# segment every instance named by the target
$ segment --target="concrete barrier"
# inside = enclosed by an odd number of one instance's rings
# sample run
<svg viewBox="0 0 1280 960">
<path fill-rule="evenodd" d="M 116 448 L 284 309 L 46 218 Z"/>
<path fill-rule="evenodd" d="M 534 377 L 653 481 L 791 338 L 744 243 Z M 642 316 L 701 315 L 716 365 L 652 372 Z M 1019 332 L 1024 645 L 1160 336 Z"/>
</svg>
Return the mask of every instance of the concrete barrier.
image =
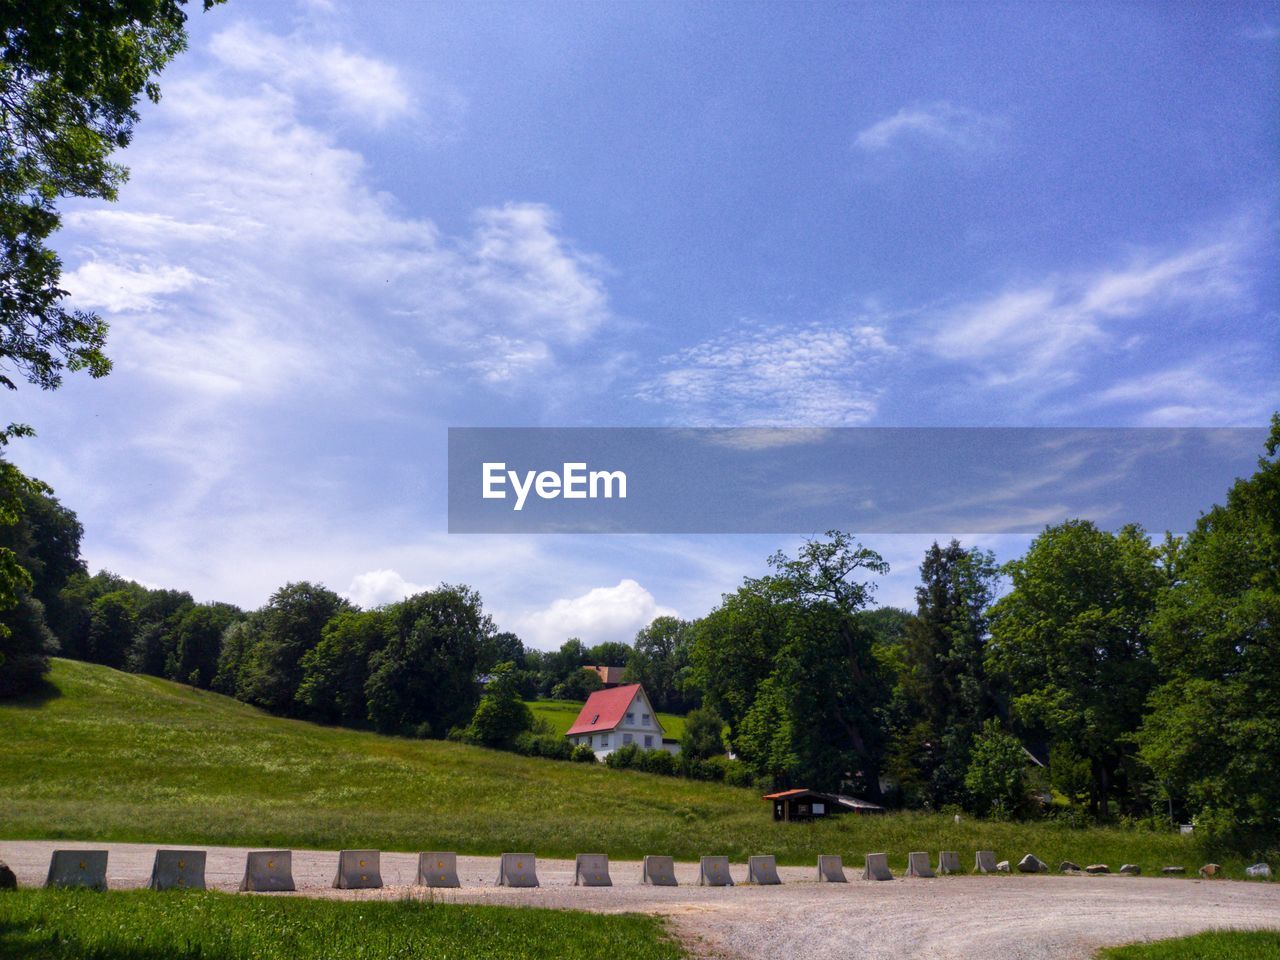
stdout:
<svg viewBox="0 0 1280 960">
<path fill-rule="evenodd" d="M 202 850 L 157 850 L 155 856 L 148 887 L 153 890 L 189 889 L 202 890 L 206 889 L 205 876 L 206 852 Z"/>
<path fill-rule="evenodd" d="M 841 857 L 832 855 L 819 855 L 817 864 L 818 882 L 834 882 L 843 883 L 848 881 L 844 871 Z"/>
<path fill-rule="evenodd" d="M 894 879 L 887 863 L 887 853 L 870 853 L 865 855 L 865 865 L 862 879 L 867 880 L 886 881 Z"/>
<path fill-rule="evenodd" d="M 941 851 L 939 855 L 939 864 L 937 870 L 938 875 L 952 875 L 961 873 L 961 870 L 958 852 L 952 851 Z"/>
<path fill-rule="evenodd" d="M 908 865 L 906 873 L 906 877 L 927 878 L 935 878 L 936 874 L 930 866 L 930 858 L 928 852 L 911 852 L 908 856 Z"/>
<path fill-rule="evenodd" d="M 574 886 L 612 886 L 607 855 L 601 854 L 578 854 L 575 859 L 575 873 Z"/>
<path fill-rule="evenodd" d="M 420 852 L 418 861 L 417 874 L 415 880 L 416 884 L 436 888 L 456 888 L 460 887 L 456 863 L 456 854 L 452 852 Z"/>
<path fill-rule="evenodd" d="M 991 851 L 977 851 L 974 872 L 987 874 L 997 872 L 997 867 L 995 853 Z"/>
<path fill-rule="evenodd" d="M 497 882 L 499 886 L 520 887 L 536 887 L 540 886 L 536 873 L 536 859 L 533 854 L 505 853 L 501 855 L 500 872 Z"/>
<path fill-rule="evenodd" d="M 776 885 L 782 882 L 777 872 L 775 856 L 770 855 L 750 856 L 748 860 L 748 883 L 763 885 Z"/>
<path fill-rule="evenodd" d="M 332 886 L 337 889 L 366 889 L 381 888 L 383 884 L 380 872 L 380 852 L 375 850 L 344 850 L 339 853 L 338 867 Z"/>
<path fill-rule="evenodd" d="M 295 891 L 295 887 L 291 869 L 291 851 L 254 851 L 247 854 L 245 874 L 238 889 L 243 892 L 276 892 Z"/>
<path fill-rule="evenodd" d="M 699 885 L 716 886 L 734 886 L 730 871 L 729 859 L 724 856 L 705 856 L 700 858 L 700 866 Z"/>
<path fill-rule="evenodd" d="M 87 888 L 102 891 L 107 889 L 106 873 L 108 857 L 108 852 L 104 850 L 55 850 L 52 854 L 46 882 L 47 887 L 78 888 Z"/>
<path fill-rule="evenodd" d="M 654 856 L 646 855 L 643 862 L 642 873 L 642 884 L 646 884 L 658 886 L 679 886 L 675 875 L 673 858 L 668 856 Z"/>
</svg>

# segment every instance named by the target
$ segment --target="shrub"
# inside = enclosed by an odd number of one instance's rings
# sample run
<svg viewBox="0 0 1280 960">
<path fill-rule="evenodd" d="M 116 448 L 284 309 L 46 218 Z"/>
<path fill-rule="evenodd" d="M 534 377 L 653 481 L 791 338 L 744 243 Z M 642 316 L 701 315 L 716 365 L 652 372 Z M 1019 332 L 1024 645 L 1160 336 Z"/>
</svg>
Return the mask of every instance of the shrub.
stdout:
<svg viewBox="0 0 1280 960">
<path fill-rule="evenodd" d="M 675 773 L 675 761 L 671 754 L 664 750 L 656 748 L 644 751 L 639 756 L 639 767 L 646 772 L 662 775 L 670 776 Z"/>
<path fill-rule="evenodd" d="M 614 751 L 605 758 L 606 765 L 612 769 L 629 769 L 638 766 L 638 756 L 641 751 L 633 742 Z"/>
<path fill-rule="evenodd" d="M 594 750 L 589 746 L 585 744 L 580 744 L 574 748 L 571 754 L 572 761 L 583 763 L 596 763 L 596 756 Z"/>
</svg>

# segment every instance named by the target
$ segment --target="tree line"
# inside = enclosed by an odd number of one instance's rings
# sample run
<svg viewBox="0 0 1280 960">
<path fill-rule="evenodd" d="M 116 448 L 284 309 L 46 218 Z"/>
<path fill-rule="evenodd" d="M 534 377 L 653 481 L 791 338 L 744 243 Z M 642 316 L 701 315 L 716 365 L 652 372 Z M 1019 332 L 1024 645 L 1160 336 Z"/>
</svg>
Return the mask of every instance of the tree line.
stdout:
<svg viewBox="0 0 1280 960">
<path fill-rule="evenodd" d="M 318 584 L 289 582 L 256 611 L 194 600 L 187 592 L 149 588 L 104 571 L 90 577 L 79 555 L 81 524 L 45 486 L 29 480 L 0 526 L 0 548 L 16 559 L 23 579 L 14 604 L 0 613 L 0 696 L 19 696 L 39 683 L 52 652 L 219 691 L 278 714 L 417 737 L 446 737 L 565 759 L 588 759 L 533 723 L 523 700 L 551 697 L 581 701 L 602 684 L 588 665 L 623 666 L 626 679 L 644 683 L 657 710 L 690 712 L 684 766 L 628 754 L 613 764 L 773 787 L 800 786 L 847 792 L 895 806 L 1002 816 L 1061 815 L 1075 818 L 1196 819 L 1201 829 L 1242 846 L 1276 842 L 1280 787 L 1272 769 L 1280 748 L 1280 424 L 1278 415 L 1257 470 L 1202 516 L 1188 535 L 1155 541 L 1137 525 L 1110 532 L 1081 519 L 1048 526 L 1017 559 L 998 567 L 992 553 L 958 543 L 933 544 L 922 559 L 915 611 L 871 607 L 874 580 L 888 569 L 879 554 L 839 530 L 769 559 L 770 574 L 749 579 L 700 620 L 657 618 L 629 643 L 586 644 L 574 637 L 552 652 L 527 648 L 517 635 L 497 629 L 474 588 L 449 584 L 367 611 Z"/>
</svg>

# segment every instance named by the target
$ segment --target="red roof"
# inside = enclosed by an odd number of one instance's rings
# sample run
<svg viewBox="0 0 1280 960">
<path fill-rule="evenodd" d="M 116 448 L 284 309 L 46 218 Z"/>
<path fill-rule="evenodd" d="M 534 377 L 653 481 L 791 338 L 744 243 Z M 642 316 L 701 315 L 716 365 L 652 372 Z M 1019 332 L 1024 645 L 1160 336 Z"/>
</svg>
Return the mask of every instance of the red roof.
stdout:
<svg viewBox="0 0 1280 960">
<path fill-rule="evenodd" d="M 612 730 L 621 723 L 629 706 L 640 688 L 641 684 L 628 684 L 594 692 L 590 695 L 574 723 L 567 732 L 566 736 Z"/>
<path fill-rule="evenodd" d="M 813 793 L 814 792 L 806 788 L 796 788 L 762 796 L 762 799 L 770 800 L 781 799 L 794 796 Z"/>
</svg>

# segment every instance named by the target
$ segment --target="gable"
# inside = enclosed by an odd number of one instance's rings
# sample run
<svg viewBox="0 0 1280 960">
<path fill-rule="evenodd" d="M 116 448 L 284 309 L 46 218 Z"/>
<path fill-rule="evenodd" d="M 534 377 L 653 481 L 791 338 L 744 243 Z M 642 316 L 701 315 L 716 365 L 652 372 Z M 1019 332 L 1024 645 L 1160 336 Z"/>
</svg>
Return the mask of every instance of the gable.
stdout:
<svg viewBox="0 0 1280 960">
<path fill-rule="evenodd" d="M 566 736 L 604 732 L 614 729 L 621 723 L 637 694 L 642 689 L 638 683 L 593 692 L 588 698 L 574 723 L 567 732 Z"/>
</svg>

